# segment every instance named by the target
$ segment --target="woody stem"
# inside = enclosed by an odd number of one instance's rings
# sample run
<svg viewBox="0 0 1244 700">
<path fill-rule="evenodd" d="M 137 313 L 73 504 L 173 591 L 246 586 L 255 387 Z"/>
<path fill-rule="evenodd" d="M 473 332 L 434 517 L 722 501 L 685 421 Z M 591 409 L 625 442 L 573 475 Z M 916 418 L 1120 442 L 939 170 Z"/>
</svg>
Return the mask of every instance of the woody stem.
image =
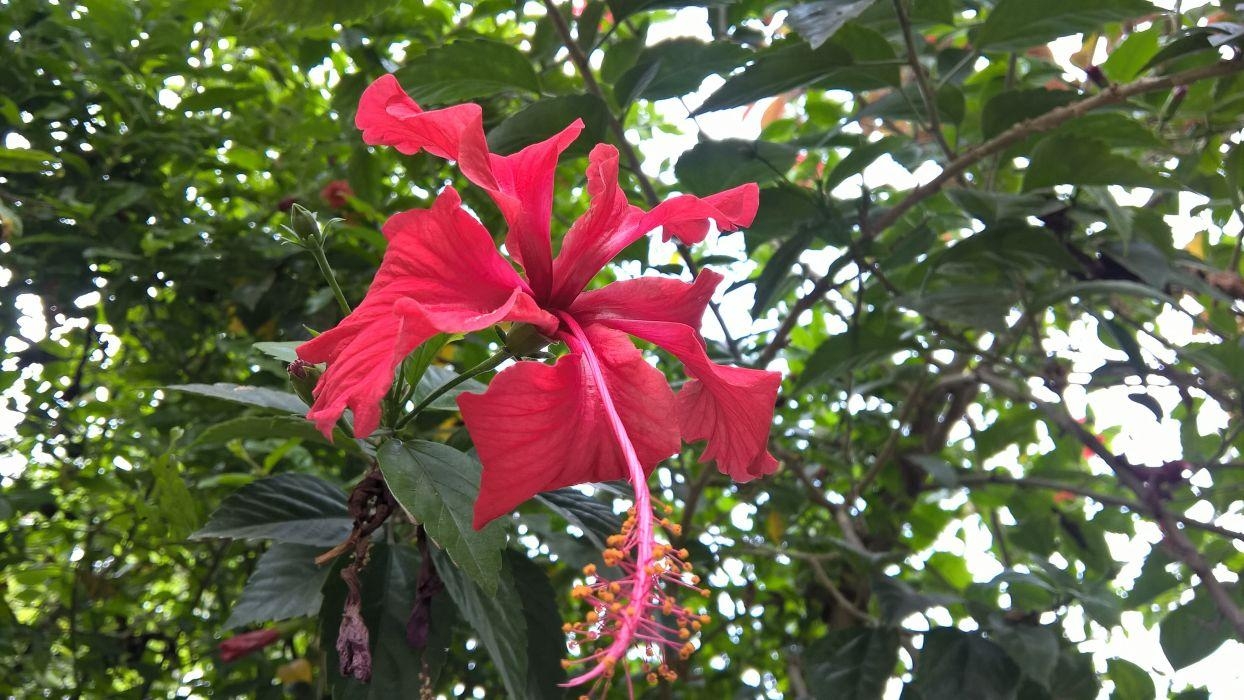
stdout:
<svg viewBox="0 0 1244 700">
<path fill-rule="evenodd" d="M 568 331 L 567 335 L 573 349 L 580 352 L 598 391 L 609 425 L 626 463 L 635 498 L 634 506 L 637 537 L 635 567 L 630 579 L 629 603 L 634 609 L 632 614 L 626 615 L 604 657 L 617 660 L 622 658 L 630 646 L 643 615 L 643 607 L 650 598 L 655 578 L 647 572 L 653 558 L 653 514 L 647 478 L 613 400 L 598 359 L 583 329 L 568 313 L 560 312 L 559 317 Z M 567 683 L 572 684 L 584 682 L 605 672 L 606 667 L 602 664 Z"/>
</svg>

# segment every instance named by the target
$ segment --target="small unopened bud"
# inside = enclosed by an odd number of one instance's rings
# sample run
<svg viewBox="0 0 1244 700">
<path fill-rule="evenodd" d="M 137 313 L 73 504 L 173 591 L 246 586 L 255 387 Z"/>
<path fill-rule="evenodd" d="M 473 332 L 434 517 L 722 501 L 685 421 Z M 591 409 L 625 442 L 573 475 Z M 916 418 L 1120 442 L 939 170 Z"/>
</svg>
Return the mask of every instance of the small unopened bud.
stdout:
<svg viewBox="0 0 1244 700">
<path fill-rule="evenodd" d="M 321 368 L 298 358 L 287 367 L 291 386 L 297 396 L 308 405 L 313 404 L 313 391 L 322 372 Z"/>
<path fill-rule="evenodd" d="M 535 327 L 528 324 L 515 324 L 505 338 L 505 347 L 514 356 L 521 357 L 533 354 L 541 350 L 550 343 L 550 339 L 541 334 Z"/>
<path fill-rule="evenodd" d="M 280 200 L 277 205 L 277 210 L 281 212 L 289 212 L 293 205 L 297 203 L 297 199 L 291 195 Z"/>
<path fill-rule="evenodd" d="M 1084 70 L 1088 78 L 1088 79 L 1100 88 L 1104 88 L 1109 87 L 1110 83 L 1099 66 L 1095 65 L 1091 65 Z"/>
<path fill-rule="evenodd" d="M 290 228 L 299 241 L 305 244 L 317 244 L 323 241 L 323 235 L 321 227 L 317 220 L 316 215 L 297 203 L 292 203 L 290 207 Z"/>
</svg>

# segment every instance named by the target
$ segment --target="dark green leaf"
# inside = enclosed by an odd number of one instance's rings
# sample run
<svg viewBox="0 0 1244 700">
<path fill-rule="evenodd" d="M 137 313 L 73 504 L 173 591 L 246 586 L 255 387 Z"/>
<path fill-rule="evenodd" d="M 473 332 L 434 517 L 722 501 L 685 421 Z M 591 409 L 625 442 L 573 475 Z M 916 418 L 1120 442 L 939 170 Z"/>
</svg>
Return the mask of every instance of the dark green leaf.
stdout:
<svg viewBox="0 0 1244 700">
<path fill-rule="evenodd" d="M 20 149 L 0 148 L 0 173 L 37 173 L 49 170 L 54 162 L 58 164 L 59 160 L 55 155 L 43 151 L 27 149 Z"/>
<path fill-rule="evenodd" d="M 620 532 L 622 521 L 609 504 L 570 488 L 565 488 L 538 494 L 535 498 L 560 515 L 570 523 L 584 532 L 597 548 L 603 548 L 609 536 Z"/>
<path fill-rule="evenodd" d="M 261 557 L 236 603 L 232 607 L 224 628 L 231 629 L 250 625 L 260 622 L 275 621 L 318 614 L 322 601 L 322 590 L 332 566 L 318 566 L 314 559 L 325 551 L 322 546 L 291 544 L 278 542 L 271 545 Z"/>
<path fill-rule="evenodd" d="M 1148 673 L 1135 664 L 1124 659 L 1113 658 L 1107 660 L 1107 676 L 1114 684 L 1114 690 L 1111 696 L 1114 700 L 1154 700 L 1156 696 L 1156 691 L 1153 680 Z"/>
<path fill-rule="evenodd" d="M 857 87 L 861 78 L 873 87 L 888 85 L 886 73 L 874 69 L 870 71 L 852 70 L 853 60 L 851 52 L 838 43 L 831 41 L 814 50 L 804 42 L 787 41 L 766 51 L 741 73 L 731 77 L 694 112 L 698 114 L 750 104 L 763 98 L 816 83 L 828 87 Z"/>
<path fill-rule="evenodd" d="M 783 241 L 764 266 L 755 282 L 754 303 L 751 312 L 754 317 L 761 317 L 776 302 L 783 283 L 789 277 L 792 267 L 809 247 L 813 237 L 810 232 L 801 232 Z"/>
<path fill-rule="evenodd" d="M 718 141 L 702 141 L 680 157 L 675 168 L 675 173 L 680 183 L 691 192 L 702 196 L 750 182 L 764 183 L 779 179 L 793 164 L 798 151 L 790 146 L 759 141 L 747 141 L 736 139 Z"/>
<path fill-rule="evenodd" d="M 291 22 L 299 25 L 311 27 L 338 22 L 343 23 L 362 19 L 390 7 L 391 3 L 384 0 L 318 0 L 312 4 L 299 0 L 256 0 L 247 18 L 248 25 L 260 25 Z"/>
<path fill-rule="evenodd" d="M 327 444 L 328 440 L 318 430 L 313 423 L 297 416 L 243 416 L 208 427 L 199 434 L 193 444 L 198 445 L 206 445 L 223 443 L 236 439 L 294 438 Z M 359 452 L 358 444 L 339 429 L 334 429 L 334 444 L 355 453 Z"/>
<path fill-rule="evenodd" d="M 1112 153 L 1108 144 L 1103 140 L 1067 135 L 1045 137 L 1034 149 L 1024 177 L 1024 192 L 1061 184 L 1080 185 L 1116 185 L 1159 188 L 1168 185 L 1163 179 L 1129 158 Z"/>
<path fill-rule="evenodd" d="M 448 367 L 437 365 L 429 365 L 418 381 L 411 399 L 416 405 L 420 404 L 437 389 L 458 377 L 458 374 Z M 481 393 L 486 389 L 485 385 L 474 379 L 468 379 L 438 397 L 429 404 L 428 408 L 436 410 L 449 411 L 458 411 L 456 400 L 457 396 L 465 392 Z"/>
<path fill-rule="evenodd" d="M 943 487 L 952 488 L 958 484 L 958 479 L 954 468 L 944 460 L 932 455 L 905 455 L 903 459 L 914 464 L 931 477 L 935 483 Z"/>
<path fill-rule="evenodd" d="M 999 0 L 977 33 L 974 43 L 978 48 L 992 50 L 1015 50 L 1043 44 L 1050 40 L 1076 33 L 1090 32 L 1106 24 L 1153 13 L 1153 6 L 1144 0 L 1046 0 L 1042 2 L 1027 0 Z"/>
<path fill-rule="evenodd" d="M 198 384 L 170 385 L 168 389 L 250 405 L 302 415 L 306 415 L 307 407 L 295 394 L 267 388 L 224 383 Z"/>
<path fill-rule="evenodd" d="M 646 48 L 639 56 L 635 65 L 619 78 L 614 87 L 618 103 L 625 104 L 637 98 L 655 100 L 682 96 L 694 92 L 708 75 L 727 72 L 741 64 L 749 54 L 746 50 L 736 44 L 725 42 L 704 43 L 696 39 L 683 37 L 665 41 Z"/>
<path fill-rule="evenodd" d="M 565 634 L 561 631 L 562 620 L 558 609 L 556 593 L 545 572 L 540 566 L 523 556 L 511 551 L 506 551 L 506 564 L 513 577 L 513 585 L 522 604 L 526 626 L 528 666 L 526 698 L 560 700 L 566 696 L 566 690 L 559 685 L 566 680 L 566 672 L 560 663 L 565 651 Z"/>
<path fill-rule="evenodd" d="M 989 639 L 1007 652 L 1013 662 L 1030 678 L 1044 688 L 1049 688 L 1052 675 L 1059 660 L 1059 645 L 1060 633 L 1054 628 L 1049 626 L 1028 624 L 1022 622 L 1014 623 L 997 618 L 988 628 Z"/>
<path fill-rule="evenodd" d="M 885 358 L 907 347 L 908 343 L 904 338 L 904 328 L 890 323 L 883 317 L 868 317 L 857 326 L 840 335 L 831 337 L 822 343 L 808 359 L 798 381 L 799 385 L 804 386 L 825 378 L 835 378 L 845 373 L 861 368 Z"/>
<path fill-rule="evenodd" d="M 347 509 L 345 496 L 340 488 L 319 478 L 303 474 L 283 474 L 250 483 L 227 498 L 211 516 L 205 526 L 193 534 L 192 538 L 272 539 L 280 542 L 328 547 L 341 543 L 350 533 L 353 521 Z"/>
<path fill-rule="evenodd" d="M 962 631 L 954 628 L 937 628 L 925 634 L 911 685 L 921 700 L 1004 700 L 1016 697 L 1020 676 L 1019 669 L 999 646 L 981 637 L 979 633 Z"/>
<path fill-rule="evenodd" d="M 531 62 L 517 49 L 505 43 L 478 40 L 460 40 L 433 49 L 408 61 L 396 74 L 402 85 L 417 103 L 436 105 L 450 104 L 490 96 L 502 92 L 516 90 L 534 93 L 540 93 L 539 81 Z"/>
<path fill-rule="evenodd" d="M 993 96 L 984 106 L 981 115 L 981 129 L 983 138 L 990 139 L 1022 121 L 1039 116 L 1051 110 L 1076 101 L 1080 97 L 1077 93 L 1065 90 L 1053 90 L 1042 88 L 1025 89 L 1004 91 Z"/>
<path fill-rule="evenodd" d="M 499 577 L 500 582 L 493 593 L 486 592 L 460 571 L 448 558 L 435 549 L 433 556 L 438 572 L 463 618 L 468 622 L 499 671 L 509 695 L 514 698 L 525 697 L 529 684 L 529 665 L 527 616 L 522 600 L 507 566 L 506 574 Z"/>
<path fill-rule="evenodd" d="M 815 698 L 826 700 L 877 700 L 883 697 L 886 684 L 896 665 L 899 642 L 897 630 L 890 628 L 848 628 L 831 631 L 811 644 L 803 654 L 808 686 Z"/>
<path fill-rule="evenodd" d="M 818 48 L 830 38 L 847 22 L 853 19 L 873 4 L 877 0 L 819 0 L 800 3 L 790 9 L 786 22 L 809 43 L 813 49 Z"/>
<path fill-rule="evenodd" d="M 1176 670 L 1184 668 L 1210 655 L 1227 640 L 1234 637 L 1229 622 L 1218 610 L 1211 599 L 1205 595 L 1198 595 L 1190 603 L 1180 606 L 1166 616 L 1160 624 L 1159 641 L 1168 660 Z"/>
<path fill-rule="evenodd" d="M 600 99 L 592 95 L 570 95 L 550 98 L 538 101 L 508 117 L 490 131 L 487 137 L 490 149 L 501 154 L 513 153 L 527 146 L 551 137 L 565 128 L 576 119 L 583 119 L 584 131 L 566 151 L 568 156 L 585 155 L 595 144 L 604 140 L 607 121 L 607 107 Z"/>
<path fill-rule="evenodd" d="M 474 505 L 478 496 L 481 467 L 475 459 L 447 445 L 419 440 L 404 442 L 390 439 L 377 454 L 380 468 L 393 495 L 405 510 L 424 526 L 429 536 L 443 547 L 459 568 L 490 594 L 496 590 L 501 563 L 500 550 L 505 546 L 506 536 L 501 522 L 494 522 L 477 531 L 472 526 Z"/>
</svg>

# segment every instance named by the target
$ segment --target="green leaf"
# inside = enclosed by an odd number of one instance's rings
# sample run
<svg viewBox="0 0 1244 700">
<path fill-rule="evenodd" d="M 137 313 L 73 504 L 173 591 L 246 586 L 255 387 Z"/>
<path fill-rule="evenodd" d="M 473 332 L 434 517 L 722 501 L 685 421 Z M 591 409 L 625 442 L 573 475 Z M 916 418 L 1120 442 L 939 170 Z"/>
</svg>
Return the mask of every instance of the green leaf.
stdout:
<svg viewBox="0 0 1244 700">
<path fill-rule="evenodd" d="M 1022 221 L 1031 216 L 1036 216 L 1065 206 L 1063 203 L 1043 194 L 1030 194 L 1022 195 L 963 188 L 949 188 L 944 192 L 953 203 L 987 226 L 992 226 L 1005 221 Z"/>
<path fill-rule="evenodd" d="M 567 156 L 585 155 L 596 144 L 604 140 L 608 117 L 606 105 L 595 95 L 572 95 L 555 97 L 538 101 L 513 114 L 489 131 L 487 138 L 491 150 L 501 154 L 513 153 L 527 146 L 551 137 L 565 128 L 576 119 L 583 119 L 585 129 L 566 151 Z"/>
<path fill-rule="evenodd" d="M 759 195 L 759 205 L 756 216 L 751 225 L 745 229 L 745 235 L 748 241 L 749 247 L 774 239 L 797 235 L 806 230 L 813 232 L 828 225 L 822 213 L 812 198 L 801 192 L 785 187 L 761 188 Z"/>
<path fill-rule="evenodd" d="M 411 399 L 417 406 L 436 390 L 459 376 L 452 368 L 438 365 L 429 365 L 421 376 L 415 388 Z M 457 396 L 463 393 L 481 393 L 487 388 L 484 384 L 474 379 L 468 379 L 438 397 L 429 404 L 428 409 L 447 411 L 458 411 L 456 400 Z"/>
<path fill-rule="evenodd" d="M 478 497 L 481 466 L 477 460 L 447 445 L 419 440 L 404 442 L 391 440 L 382 447 L 378 455 L 379 466 L 392 493 L 402 507 L 424 526 L 429 536 L 443 547 L 459 568 L 490 594 L 496 590 L 501 566 L 501 549 L 505 547 L 506 537 L 502 523 L 496 520 L 477 532 L 472 526 L 474 503 Z"/>
<path fill-rule="evenodd" d="M 938 485 L 949 488 L 957 487 L 958 479 L 955 469 L 943 459 L 932 455 L 913 455 L 904 455 L 903 459 L 914 464 L 931 477 Z"/>
<path fill-rule="evenodd" d="M 815 698 L 826 700 L 875 700 L 883 697 L 886 684 L 894 670 L 897 659 L 899 640 L 897 630 L 890 628 L 860 628 L 833 629 L 807 647 L 803 657 L 808 685 Z"/>
<path fill-rule="evenodd" d="M 981 637 L 979 633 L 962 631 L 954 628 L 938 628 L 924 634 L 922 647 L 910 687 L 921 700 L 1004 700 L 1015 698 L 1020 678 L 1019 669 L 999 646 Z"/>
<path fill-rule="evenodd" d="M 891 92 L 863 108 L 855 115 L 856 119 L 874 118 L 878 117 L 891 119 L 928 121 L 927 110 L 918 86 L 913 84 Z M 939 87 L 935 94 L 934 105 L 942 121 L 953 124 L 961 122 L 966 116 L 966 103 L 964 94 L 958 86 L 948 83 Z"/>
<path fill-rule="evenodd" d="M 976 34 L 974 44 L 978 49 L 999 51 L 1020 49 L 1043 44 L 1053 39 L 1073 34 L 1094 31 L 1106 24 L 1153 13 L 1153 6 L 1144 0 L 1044 0 L 1040 3 L 1029 0 L 999 0 Z"/>
<path fill-rule="evenodd" d="M 509 44 L 479 39 L 457 41 L 430 50 L 409 60 L 396 73 L 399 81 L 415 101 L 424 106 L 458 103 L 514 90 L 539 94 L 540 90 L 539 81 L 534 68 L 523 53 Z"/>
<path fill-rule="evenodd" d="M 325 550 L 320 546 L 282 543 L 278 542 L 271 545 L 260 558 L 225 623 L 225 629 L 233 629 L 260 622 L 275 621 L 318 614 L 323 599 L 321 591 L 332 567 L 316 565 L 315 558 Z"/>
<path fill-rule="evenodd" d="M 337 22 L 346 23 L 367 18 L 391 6 L 386 0 L 317 0 L 311 4 L 303 0 L 256 0 L 247 19 L 248 26 L 260 26 L 269 24 L 288 23 L 308 27 L 316 27 Z"/>
<path fill-rule="evenodd" d="M 228 497 L 210 517 L 206 525 L 192 535 L 191 539 L 220 538 L 243 539 L 270 539 L 280 542 L 330 547 L 343 542 L 351 531 L 353 522 L 347 508 L 345 495 L 339 487 L 312 475 L 289 473 L 252 482 Z"/>
<path fill-rule="evenodd" d="M 439 574 L 462 616 L 471 626 L 499 672 L 509 695 L 514 698 L 527 697 L 526 693 L 529 686 L 527 617 L 522 599 L 514 585 L 514 577 L 510 575 L 501 576 L 499 584 L 491 594 L 479 587 L 438 550 L 433 550 L 433 556 Z"/>
<path fill-rule="evenodd" d="M 1159 641 L 1164 653 L 1174 669 L 1179 670 L 1207 657 L 1215 651 L 1227 640 L 1234 637 L 1229 621 L 1221 614 L 1208 596 L 1198 595 L 1190 603 L 1180 606 L 1166 616 L 1160 623 Z"/>
<path fill-rule="evenodd" d="M 622 521 L 609 504 L 570 488 L 564 488 L 538 494 L 535 499 L 563 517 L 572 525 L 583 531 L 597 548 L 604 549 L 607 538 L 620 532 Z"/>
<path fill-rule="evenodd" d="M 1057 665 L 1052 675 L 1050 686 L 1051 700 L 1094 700 L 1098 697 L 1100 686 L 1091 655 L 1079 652 L 1066 647 L 1059 655 Z"/>
<path fill-rule="evenodd" d="M 823 88 L 864 89 L 882 87 L 893 84 L 891 66 L 855 67 L 852 52 L 836 41 L 829 41 L 815 50 L 805 42 L 785 41 L 758 55 L 755 61 L 742 72 L 731 77 L 695 111 L 694 115 L 750 104 L 760 99 L 813 84 Z"/>
<path fill-rule="evenodd" d="M 830 38 L 847 22 L 858 16 L 877 0 L 820 0 L 797 4 L 788 11 L 787 23 L 815 49 L 821 46 Z"/>
<path fill-rule="evenodd" d="M 1158 52 L 1164 29 L 1162 26 L 1156 24 L 1148 29 L 1129 34 L 1110 54 L 1100 67 L 1107 78 L 1115 82 L 1129 82 L 1137 78 L 1148 63 Z"/>
<path fill-rule="evenodd" d="M 258 407 L 273 409 L 300 415 L 306 415 L 307 407 L 295 394 L 267 388 L 225 383 L 195 384 L 169 385 L 168 389 L 235 402 Z"/>
<path fill-rule="evenodd" d="M 1133 663 L 1124 659 L 1116 658 L 1107 659 L 1107 678 L 1113 682 L 1115 687 L 1111 696 L 1112 700 L 1156 700 L 1156 690 L 1152 677 L 1140 667 Z"/>
<path fill-rule="evenodd" d="M 986 102 L 981 113 L 981 129 L 983 138 L 990 139 L 1018 123 L 1041 115 L 1054 109 L 1076 101 L 1081 97 L 1077 93 L 1065 90 L 1052 90 L 1044 88 L 1030 88 L 1000 92 Z"/>
<path fill-rule="evenodd" d="M 706 43 L 693 38 L 682 37 L 665 41 L 645 48 L 638 58 L 634 66 L 621 76 L 614 85 L 615 95 L 619 104 L 626 104 L 637 98 L 656 100 L 683 96 L 697 90 L 707 76 L 730 71 L 742 63 L 750 53 L 742 47 L 730 42 Z"/>
<path fill-rule="evenodd" d="M 58 163 L 59 159 L 54 155 L 44 151 L 28 149 L 18 149 L 0 148 L 0 173 L 37 173 L 49 170 L 54 163 Z"/>
<path fill-rule="evenodd" d="M 750 182 L 763 183 L 778 179 L 793 166 L 797 150 L 791 146 L 760 141 L 748 141 L 737 139 L 728 139 L 720 141 L 702 141 L 682 155 L 676 164 L 675 173 L 680 183 L 693 193 L 702 196 Z"/>
<path fill-rule="evenodd" d="M 175 428 L 172 442 L 167 451 L 152 462 L 149 467 L 153 477 L 152 493 L 148 501 L 154 505 L 154 514 L 165 528 L 168 538 L 177 541 L 183 540 L 191 536 L 200 519 L 198 500 L 193 496 L 180 473 L 180 464 L 173 452 L 177 440 L 181 434 L 180 429 Z"/>
<path fill-rule="evenodd" d="M 880 316 L 869 316 L 845 333 L 827 338 L 809 357 L 797 382 L 798 386 L 806 386 L 824 378 L 835 378 L 848 372 L 854 371 L 890 356 L 908 346 L 908 341 L 903 338 L 905 329 L 889 322 L 887 318 Z"/>
<path fill-rule="evenodd" d="M 959 598 L 955 596 L 921 593 L 904 581 L 890 576 L 878 575 L 871 578 L 881 614 L 881 621 L 887 625 L 897 625 L 910 615 L 922 612 L 932 607 L 947 605 L 959 602 Z"/>
<path fill-rule="evenodd" d="M 1077 185 L 1112 185 L 1162 188 L 1168 185 L 1167 181 L 1131 159 L 1113 153 L 1106 141 L 1069 135 L 1054 135 L 1041 140 L 1034 149 L 1024 177 L 1024 191 L 1064 184 Z"/>
<path fill-rule="evenodd" d="M 779 299 L 779 292 L 784 290 L 783 284 L 790 276 L 792 267 L 803 253 L 807 251 L 813 239 L 812 233 L 805 231 L 796 234 L 783 241 L 766 263 L 755 281 L 754 303 L 751 312 L 753 317 L 761 317 Z"/>
<path fill-rule="evenodd" d="M 506 564 L 522 606 L 526 627 L 526 644 L 528 660 L 527 691 L 523 698 L 561 700 L 567 696 L 561 685 L 566 679 L 566 671 L 560 666 L 565 650 L 565 635 L 561 628 L 562 621 L 557 602 L 557 594 L 543 568 L 516 552 L 506 551 Z"/>
<path fill-rule="evenodd" d="M 620 22 L 627 17 L 642 12 L 663 9 L 669 9 L 685 7 L 706 6 L 729 4 L 732 0 L 608 0 L 607 4 L 616 22 Z"/>
<path fill-rule="evenodd" d="M 244 416 L 213 425 L 203 430 L 193 442 L 194 446 L 217 444 L 236 439 L 244 439 L 295 438 L 307 441 L 329 444 L 327 440 L 312 423 L 303 418 L 292 416 Z M 351 452 L 360 453 L 359 445 L 339 429 L 334 429 L 334 445 Z"/>
<path fill-rule="evenodd" d="M 838 162 L 825 178 L 823 185 L 824 191 L 830 191 L 849 178 L 860 173 L 868 166 L 885 154 L 891 153 L 901 146 L 901 140 L 893 137 L 886 137 L 878 140 L 865 143 L 858 147 L 852 149 L 842 160 Z"/>
<path fill-rule="evenodd" d="M 259 342 L 252 345 L 254 349 L 268 356 L 286 363 L 291 363 L 298 359 L 296 348 L 305 341 L 289 341 L 287 342 Z"/>
<path fill-rule="evenodd" d="M 1029 624 L 1022 622 L 1009 622 L 998 617 L 992 618 L 988 630 L 989 638 L 1006 652 L 1024 674 L 1044 688 L 1049 688 L 1052 675 L 1059 661 L 1059 632 L 1051 626 Z"/>
</svg>

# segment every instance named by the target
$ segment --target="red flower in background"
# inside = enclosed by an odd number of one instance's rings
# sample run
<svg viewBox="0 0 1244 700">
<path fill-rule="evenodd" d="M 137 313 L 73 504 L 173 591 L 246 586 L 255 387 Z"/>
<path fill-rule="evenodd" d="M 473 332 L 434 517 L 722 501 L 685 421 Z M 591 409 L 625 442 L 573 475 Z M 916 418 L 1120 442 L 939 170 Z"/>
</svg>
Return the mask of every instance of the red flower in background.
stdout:
<svg viewBox="0 0 1244 700">
<path fill-rule="evenodd" d="M 347 180 L 333 180 L 321 189 L 320 195 L 322 200 L 329 206 L 335 209 L 343 209 L 347 207 L 349 203 L 347 199 L 355 194 Z"/>
<path fill-rule="evenodd" d="M 238 634 L 220 643 L 219 648 L 221 660 L 225 662 L 230 662 L 253 653 L 273 644 L 281 638 L 282 634 L 280 630 L 275 628 L 265 628 L 258 630 Z"/>
<path fill-rule="evenodd" d="M 635 640 L 667 641 L 646 614 L 651 606 L 670 610 L 673 602 L 658 592 L 658 578 L 685 585 L 679 555 L 654 540 L 654 517 L 645 480 L 656 464 L 678 451 L 681 439 L 707 442 L 702 458 L 741 482 L 773 472 L 777 465 L 766 445 L 780 378 L 777 373 L 714 364 L 708 357 L 698 326 L 720 275 L 706 270 L 693 282 L 650 277 L 612 283 L 595 291 L 583 291 L 597 273 L 624 248 L 656 228 L 688 244 L 702 242 L 712 221 L 723 232 L 750 224 L 759 202 L 754 183 L 703 198 L 686 195 L 671 198 L 647 212 L 630 204 L 618 184 L 618 153 L 611 145 L 597 145 L 590 154 L 587 175 L 590 207 L 568 230 L 555 259 L 549 234 L 557 158 L 581 133 L 581 120 L 549 139 L 505 157 L 487 151 L 480 107 L 471 103 L 425 112 L 403 92 L 393 76 L 385 75 L 363 93 L 356 120 L 367 144 L 389 145 L 408 155 L 422 150 L 456 162 L 469 181 L 489 193 L 510 227 L 504 243 L 523 275 L 500 255 L 488 231 L 461 207 L 458 192 L 446 187 L 430 209 L 397 213 L 382 228 L 390 244 L 365 300 L 339 325 L 298 347 L 300 359 L 327 365 L 308 415 L 327 436 L 346 407 L 353 411 L 357 436 L 369 435 L 379 424 L 380 404 L 402 359 L 434 334 L 478 331 L 503 321 L 530 324 L 547 338 L 563 341 L 570 350 L 552 365 L 524 360 L 497 374 L 484 394 L 462 394 L 457 401 L 484 468 L 473 523 L 479 528 L 540 492 L 587 482 L 629 479 L 635 490 L 635 505 L 626 528 L 605 554 L 628 571 L 629 580 L 621 594 L 629 602 L 605 632 L 613 644 L 592 658 L 601 663 L 578 681 L 606 675 Z M 681 360 L 690 378 L 675 396 L 662 373 L 648 365 L 627 334 L 660 345 Z M 619 584 L 600 581 L 575 595 L 601 606 L 616 597 Z M 680 628 L 698 622 L 679 608 Z"/>
</svg>

